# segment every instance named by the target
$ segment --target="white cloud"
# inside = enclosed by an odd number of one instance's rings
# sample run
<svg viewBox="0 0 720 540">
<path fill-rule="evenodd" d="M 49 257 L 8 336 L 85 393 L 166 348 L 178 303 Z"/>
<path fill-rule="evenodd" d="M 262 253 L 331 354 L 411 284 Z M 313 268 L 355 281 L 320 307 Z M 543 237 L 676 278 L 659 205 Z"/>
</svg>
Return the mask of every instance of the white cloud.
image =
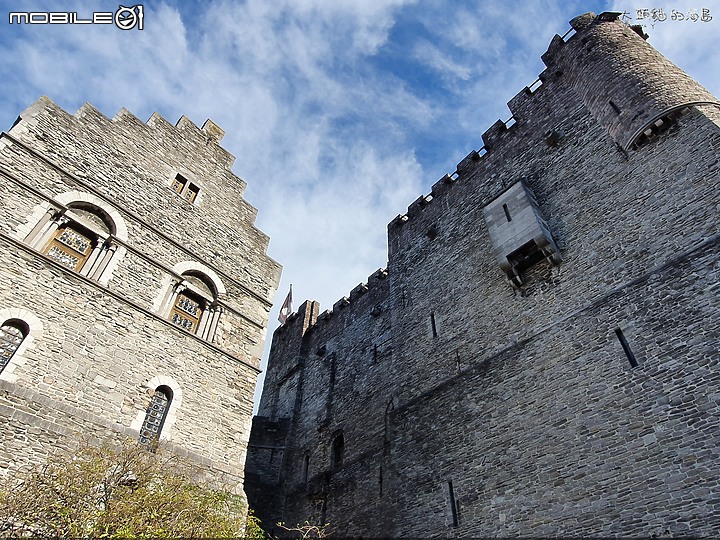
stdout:
<svg viewBox="0 0 720 540">
<path fill-rule="evenodd" d="M 184 114 L 199 124 L 209 117 L 227 131 L 223 145 L 237 156 L 235 172 L 248 182 L 247 200 L 259 209 L 258 227 L 271 236 L 270 254 L 285 267 L 277 303 L 283 299 L 292 281 L 297 305 L 304 298 L 319 299 L 325 309 L 386 262 L 386 225 L 471 150 L 481 147 L 481 135 L 497 118 L 508 119 L 507 100 L 535 79 L 543 67 L 540 59 L 554 33 L 565 33 L 570 18 L 589 10 L 605 11 L 604 2 L 539 2 L 359 0 L 245 0 L 190 3 L 145 2 L 145 30 L 124 32 L 105 27 L 59 27 L 8 28 L 0 37 L 4 52 L 0 72 L 0 113 L 7 128 L 18 113 L 44 93 L 71 112 L 88 100 L 110 117 L 123 106 L 144 120 L 157 110 L 172 123 Z M 720 10 L 711 24 L 665 24 L 649 30 L 650 42 L 718 94 L 718 61 L 707 52 L 718 50 Z M 63 2 L 63 10 L 94 11 L 98 2 Z M 54 2 L 26 2 L 30 5 L 56 10 Z M 0 7 L 17 6 L 15 2 L 0 0 Z"/>
</svg>

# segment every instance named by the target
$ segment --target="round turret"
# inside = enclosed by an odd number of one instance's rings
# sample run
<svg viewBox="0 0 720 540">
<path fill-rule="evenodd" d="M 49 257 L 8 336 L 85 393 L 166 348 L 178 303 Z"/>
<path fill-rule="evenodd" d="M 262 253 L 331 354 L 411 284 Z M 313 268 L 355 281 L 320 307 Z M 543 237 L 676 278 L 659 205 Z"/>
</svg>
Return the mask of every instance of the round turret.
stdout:
<svg viewBox="0 0 720 540">
<path fill-rule="evenodd" d="M 575 90 L 591 113 L 617 143 L 627 150 L 640 144 L 649 137 L 666 127 L 686 106 L 711 103 L 720 106 L 720 102 L 708 91 L 648 44 L 640 27 L 631 27 L 617 19 L 618 13 L 604 13 L 598 16 L 590 13 L 575 18 L 570 23 L 577 32 L 565 43 L 557 35 L 543 59 L 547 66 Z"/>
</svg>

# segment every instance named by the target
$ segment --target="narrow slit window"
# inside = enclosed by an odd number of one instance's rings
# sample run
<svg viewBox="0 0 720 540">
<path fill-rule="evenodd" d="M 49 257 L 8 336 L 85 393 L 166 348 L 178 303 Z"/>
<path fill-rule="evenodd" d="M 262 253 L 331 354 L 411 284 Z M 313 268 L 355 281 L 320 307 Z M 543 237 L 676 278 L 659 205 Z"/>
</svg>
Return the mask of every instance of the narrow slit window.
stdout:
<svg viewBox="0 0 720 540">
<path fill-rule="evenodd" d="M 437 338 L 438 336 L 436 321 L 434 312 L 432 312 L 430 316 L 431 320 L 431 326 L 433 338 Z"/>
<path fill-rule="evenodd" d="M 512 221 L 512 218 L 507 204 L 503 204 L 503 209 L 508 223 Z"/>
<path fill-rule="evenodd" d="M 380 465 L 378 482 L 379 486 L 379 497 L 381 497 L 382 499 L 383 493 L 383 469 Z"/>
<path fill-rule="evenodd" d="M 308 483 L 309 473 L 309 465 L 310 459 L 309 455 L 305 454 L 303 462 L 302 476 L 302 480 L 303 484 L 307 484 Z"/>
<path fill-rule="evenodd" d="M 620 108 L 611 100 L 609 102 L 610 105 L 617 114 L 620 114 L 621 112 Z"/>
<path fill-rule="evenodd" d="M 617 337 L 628 359 L 630 364 L 633 368 L 638 366 L 638 363 L 633 352 L 630 347 L 628 342 L 620 328 L 616 328 L 615 331 Z"/>
<path fill-rule="evenodd" d="M 344 458 L 344 438 L 342 433 L 338 433 L 334 438 L 332 444 L 332 463 L 333 467 L 338 467 L 342 465 Z"/>
<path fill-rule="evenodd" d="M 454 528 L 459 526 L 457 507 L 454 491 L 453 485 L 452 481 L 448 481 L 447 484 L 448 491 L 449 505 L 451 513 L 452 525 Z"/>
</svg>

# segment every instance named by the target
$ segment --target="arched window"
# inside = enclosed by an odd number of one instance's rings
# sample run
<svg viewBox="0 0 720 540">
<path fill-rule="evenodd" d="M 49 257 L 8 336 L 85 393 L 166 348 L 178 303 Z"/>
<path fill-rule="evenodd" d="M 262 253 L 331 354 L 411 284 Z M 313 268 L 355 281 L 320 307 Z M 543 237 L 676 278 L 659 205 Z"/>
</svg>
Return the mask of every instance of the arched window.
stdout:
<svg viewBox="0 0 720 540">
<path fill-rule="evenodd" d="M 140 443 L 152 446 L 158 442 L 173 396 L 173 391 L 167 386 L 163 385 L 156 388 L 150 403 L 147 409 L 144 421 L 140 430 Z"/>
<path fill-rule="evenodd" d="M 342 431 L 337 432 L 332 441 L 331 455 L 333 468 L 341 467 L 344 457 L 344 437 Z"/>
<path fill-rule="evenodd" d="M 0 372 L 2 372 L 5 368 L 22 343 L 29 332 L 29 327 L 24 321 L 17 319 L 8 319 L 0 327 Z"/>
<path fill-rule="evenodd" d="M 127 229 L 119 213 L 94 196 L 80 192 L 70 192 L 59 195 L 52 204 L 37 207 L 22 231 L 25 242 L 58 263 L 85 276 L 105 284 L 109 281 L 111 273 L 126 250 L 117 243 L 116 239 L 127 241 Z"/>
<path fill-rule="evenodd" d="M 210 270 L 204 271 L 200 269 L 193 268 L 182 271 L 180 279 L 175 281 L 165 294 L 165 298 L 160 309 L 172 323 L 189 332 L 209 341 L 214 340 L 218 325 L 223 309 L 218 303 L 218 295 L 225 290 L 215 274 Z M 200 266 L 198 262 L 193 266 Z"/>
</svg>

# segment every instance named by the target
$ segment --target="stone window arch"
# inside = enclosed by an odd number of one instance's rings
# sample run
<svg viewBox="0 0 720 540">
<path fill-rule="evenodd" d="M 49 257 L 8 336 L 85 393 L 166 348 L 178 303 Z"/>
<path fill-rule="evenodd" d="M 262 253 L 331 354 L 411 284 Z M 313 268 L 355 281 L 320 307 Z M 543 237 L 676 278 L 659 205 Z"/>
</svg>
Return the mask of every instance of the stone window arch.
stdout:
<svg viewBox="0 0 720 540">
<path fill-rule="evenodd" d="M 177 273 L 177 277 L 172 278 L 159 308 L 160 314 L 177 326 L 210 342 L 214 342 L 220 318 L 224 310 L 219 303 L 219 297 L 227 291 L 216 273 L 206 266 L 196 262 L 185 262 L 174 266 L 173 271 Z"/>
<path fill-rule="evenodd" d="M 29 310 L 22 308 L 1 308 L 0 313 L 0 379 L 16 382 L 17 377 L 14 373 L 16 368 L 26 363 L 25 352 L 29 349 L 34 348 L 34 341 L 43 335 L 43 325 L 39 318 Z"/>
<path fill-rule="evenodd" d="M 127 242 L 127 230 L 124 220 L 117 211 L 95 196 L 77 191 L 59 194 L 52 202 L 39 205 L 35 208 L 27 223 L 18 229 L 18 235 L 26 243 L 60 264 L 102 284 L 107 284 L 116 266 L 125 253 L 125 249 L 118 241 Z"/>
<path fill-rule="evenodd" d="M 182 391 L 179 385 L 171 376 L 155 376 L 140 387 L 150 398 L 144 410 L 139 410 L 135 418 L 131 423 L 130 428 L 137 431 L 140 443 L 152 446 L 159 441 L 171 441 L 173 427 L 182 404 Z"/>
</svg>

